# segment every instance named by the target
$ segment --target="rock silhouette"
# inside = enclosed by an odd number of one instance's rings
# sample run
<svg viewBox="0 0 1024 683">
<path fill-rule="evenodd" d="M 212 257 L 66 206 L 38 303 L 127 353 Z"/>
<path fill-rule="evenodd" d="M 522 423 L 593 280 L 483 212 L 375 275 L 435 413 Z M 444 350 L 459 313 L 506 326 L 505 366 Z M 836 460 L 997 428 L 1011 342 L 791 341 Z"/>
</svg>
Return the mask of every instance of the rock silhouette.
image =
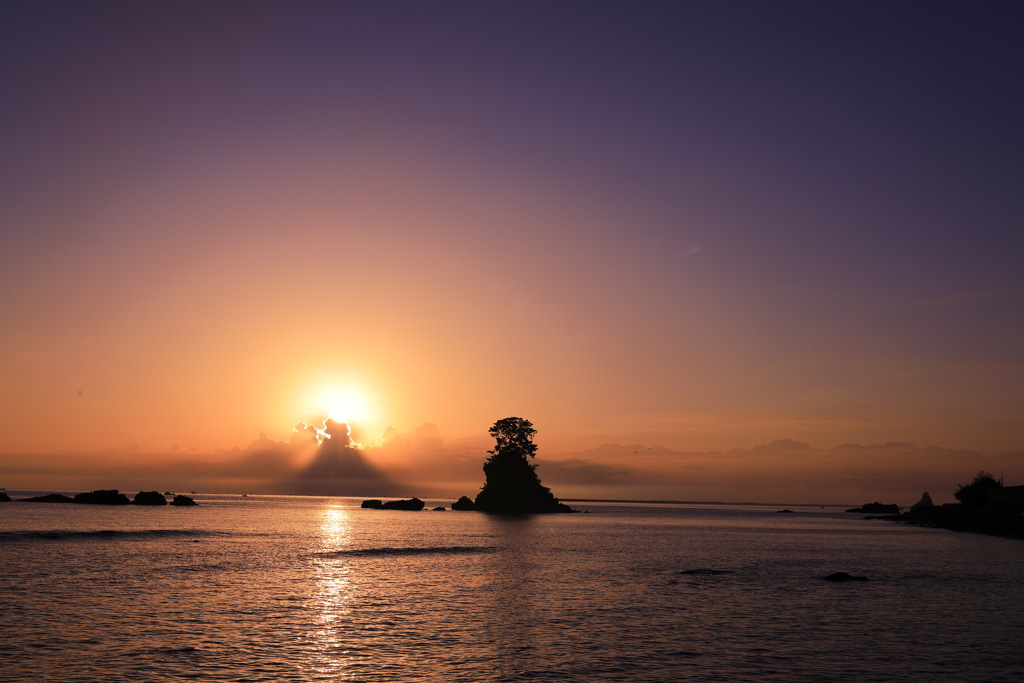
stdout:
<svg viewBox="0 0 1024 683">
<path fill-rule="evenodd" d="M 450 506 L 452 510 L 461 511 L 470 511 L 475 509 L 474 501 L 466 496 L 462 496 Z"/>
<path fill-rule="evenodd" d="M 20 499 L 24 502 L 58 503 L 71 503 L 75 502 L 74 499 L 63 494 L 52 493 L 23 499 Z"/>
<path fill-rule="evenodd" d="M 934 503 L 931 498 L 929 492 L 923 492 L 921 499 L 910 508 L 910 512 L 923 511 L 935 507 Z"/>
<path fill-rule="evenodd" d="M 165 497 L 157 491 L 141 491 L 134 496 L 133 503 L 137 505 L 160 506 L 167 505 L 167 501 Z"/>
<path fill-rule="evenodd" d="M 899 506 L 895 504 L 884 504 L 877 502 L 868 503 L 856 508 L 847 509 L 846 512 L 855 513 L 886 514 L 899 514 L 900 510 Z"/>
<path fill-rule="evenodd" d="M 79 493 L 72 498 L 63 494 L 54 493 L 22 499 L 18 502 L 68 503 L 98 505 L 112 505 L 121 506 L 130 504 L 156 506 L 168 504 L 166 498 L 157 491 L 141 491 L 135 495 L 134 500 L 130 500 L 126 495 L 116 490 L 95 490 L 95 491 Z M 189 496 L 177 495 L 170 504 L 180 506 L 196 505 L 195 501 Z"/>
<path fill-rule="evenodd" d="M 531 422 L 522 418 L 511 417 L 496 421 L 489 431 L 496 441 L 495 449 L 488 452 L 492 455 L 483 466 L 486 482 L 474 502 L 475 510 L 502 513 L 539 513 L 574 512 L 570 507 L 559 502 L 547 487 L 543 487 L 535 470 L 536 466 L 527 460 L 534 457 L 537 447 L 532 440 L 536 432 Z"/>
<path fill-rule="evenodd" d="M 407 500 L 397 500 L 384 502 L 381 509 L 396 510 L 407 510 L 418 511 L 423 509 L 425 504 L 421 499 L 415 497 Z"/>
<path fill-rule="evenodd" d="M 364 500 L 361 505 L 361 508 L 395 510 L 407 510 L 418 511 L 423 509 L 425 505 L 424 501 L 415 497 L 410 499 L 389 501 L 385 502 L 378 499 L 372 499 Z"/>
<path fill-rule="evenodd" d="M 73 502 L 83 504 L 112 505 L 127 505 L 131 503 L 127 496 L 121 493 L 117 490 L 96 490 L 91 492 L 78 493 L 74 497 Z"/>
</svg>

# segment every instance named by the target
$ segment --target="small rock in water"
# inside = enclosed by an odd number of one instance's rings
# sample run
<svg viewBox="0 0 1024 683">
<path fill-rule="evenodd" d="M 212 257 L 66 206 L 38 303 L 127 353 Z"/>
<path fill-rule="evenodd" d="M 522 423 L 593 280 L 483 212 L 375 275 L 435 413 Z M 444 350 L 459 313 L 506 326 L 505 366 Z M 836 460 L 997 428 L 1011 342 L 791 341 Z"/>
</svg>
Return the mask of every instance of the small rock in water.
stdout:
<svg viewBox="0 0 1024 683">
<path fill-rule="evenodd" d="M 425 504 L 421 499 L 414 497 L 414 498 L 403 500 L 388 501 L 382 504 L 382 509 L 395 510 L 406 510 L 417 511 L 422 510 Z"/>
<path fill-rule="evenodd" d="M 846 512 L 855 513 L 888 514 L 899 514 L 900 510 L 899 506 L 895 504 L 884 504 L 877 502 L 867 503 L 859 507 L 847 509 Z"/>
<path fill-rule="evenodd" d="M 461 496 L 456 502 L 451 505 L 451 510 L 462 511 L 467 511 L 476 509 L 473 501 L 466 496 Z"/>
</svg>

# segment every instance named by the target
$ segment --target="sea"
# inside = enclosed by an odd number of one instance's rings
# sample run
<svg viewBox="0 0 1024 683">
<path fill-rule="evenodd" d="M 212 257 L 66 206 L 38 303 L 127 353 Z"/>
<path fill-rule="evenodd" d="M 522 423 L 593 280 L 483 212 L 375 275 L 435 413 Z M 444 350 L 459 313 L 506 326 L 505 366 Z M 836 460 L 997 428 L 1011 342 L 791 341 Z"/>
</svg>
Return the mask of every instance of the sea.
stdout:
<svg viewBox="0 0 1024 683">
<path fill-rule="evenodd" d="M 363 509 L 355 498 L 196 494 L 197 507 L 119 507 L 11 502 L 0 504 L 0 681 L 232 681 L 427 681 L 1024 681 L 1024 542 L 871 520 L 839 508 L 718 505 L 575 502 L 580 514 L 513 516 L 431 509 L 452 502 L 429 500 L 423 512 Z M 822 579 L 837 571 L 868 579 L 837 584 Z M 13 499 L 33 493 L 8 491 Z"/>
</svg>

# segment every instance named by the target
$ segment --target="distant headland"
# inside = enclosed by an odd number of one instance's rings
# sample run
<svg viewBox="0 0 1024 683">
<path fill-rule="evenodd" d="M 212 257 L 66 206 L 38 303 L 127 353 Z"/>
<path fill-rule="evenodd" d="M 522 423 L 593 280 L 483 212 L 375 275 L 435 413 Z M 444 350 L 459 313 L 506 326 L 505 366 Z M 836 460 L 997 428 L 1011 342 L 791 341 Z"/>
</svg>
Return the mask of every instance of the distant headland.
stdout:
<svg viewBox="0 0 1024 683">
<path fill-rule="evenodd" d="M 1002 478 L 997 479 L 990 473 L 980 470 L 968 485 L 959 485 L 954 495 L 958 502 L 939 505 L 934 504 L 929 493 L 925 491 L 920 500 L 903 513 L 897 509 L 889 514 L 873 515 L 865 518 L 900 522 L 914 525 L 999 536 L 1005 538 L 1024 539 L 1024 486 L 1004 486 Z"/>
</svg>

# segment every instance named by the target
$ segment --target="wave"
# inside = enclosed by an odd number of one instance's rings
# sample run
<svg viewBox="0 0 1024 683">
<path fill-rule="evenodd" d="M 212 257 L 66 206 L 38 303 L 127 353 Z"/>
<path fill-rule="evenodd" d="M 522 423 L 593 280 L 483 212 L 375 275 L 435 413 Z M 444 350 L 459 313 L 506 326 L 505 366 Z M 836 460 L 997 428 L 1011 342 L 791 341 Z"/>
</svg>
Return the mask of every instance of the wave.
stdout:
<svg viewBox="0 0 1024 683">
<path fill-rule="evenodd" d="M 0 543 L 7 542 L 49 540 L 122 540 L 156 538 L 194 538 L 232 535 L 222 532 L 208 531 L 189 529 L 144 529 L 142 530 L 29 530 L 0 531 Z"/>
<path fill-rule="evenodd" d="M 434 554 L 469 554 L 494 552 L 497 548 L 485 546 L 436 546 L 434 547 L 385 547 L 341 550 L 316 553 L 317 556 L 324 557 L 380 556 L 400 556 Z"/>
</svg>

